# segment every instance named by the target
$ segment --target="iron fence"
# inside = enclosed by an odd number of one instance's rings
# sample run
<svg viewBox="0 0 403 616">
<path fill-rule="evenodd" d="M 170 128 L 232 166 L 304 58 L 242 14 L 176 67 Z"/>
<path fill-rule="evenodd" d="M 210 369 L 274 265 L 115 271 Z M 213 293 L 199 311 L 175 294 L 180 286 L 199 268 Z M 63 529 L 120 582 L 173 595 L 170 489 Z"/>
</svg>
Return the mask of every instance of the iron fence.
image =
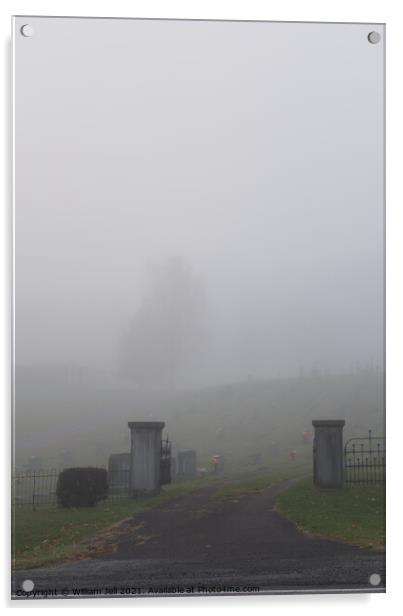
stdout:
<svg viewBox="0 0 403 616">
<path fill-rule="evenodd" d="M 370 429 L 368 437 L 360 438 L 352 438 L 347 441 L 344 447 L 344 483 L 348 485 L 351 484 L 380 484 L 385 483 L 386 477 L 386 441 L 385 437 L 373 437 Z"/>
<path fill-rule="evenodd" d="M 165 485 L 171 483 L 171 453 L 172 445 L 167 436 L 166 439 L 161 441 L 160 464 L 160 481 L 161 485 Z"/>
<path fill-rule="evenodd" d="M 58 478 L 61 471 L 57 469 L 49 469 L 45 470 L 36 470 L 20 471 L 12 476 L 12 502 L 15 507 L 25 506 L 34 510 L 43 505 L 57 506 L 57 500 L 56 491 Z M 108 483 L 108 492 L 107 501 L 114 501 L 130 497 L 130 470 L 120 470 L 107 471 Z"/>
</svg>

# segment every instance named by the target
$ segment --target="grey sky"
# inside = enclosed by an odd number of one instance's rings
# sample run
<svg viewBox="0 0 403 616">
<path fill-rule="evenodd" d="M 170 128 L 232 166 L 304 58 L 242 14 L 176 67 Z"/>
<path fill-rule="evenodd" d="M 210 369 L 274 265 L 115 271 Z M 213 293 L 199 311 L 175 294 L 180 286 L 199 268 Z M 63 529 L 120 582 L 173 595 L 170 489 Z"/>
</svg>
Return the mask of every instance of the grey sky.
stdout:
<svg viewBox="0 0 403 616">
<path fill-rule="evenodd" d="M 383 36 L 378 46 L 366 40 L 371 27 L 361 25 L 16 18 L 16 363 L 73 362 L 114 368 L 119 339 L 141 302 L 149 263 L 181 254 L 206 283 L 208 338 L 193 381 L 293 374 L 300 364 L 344 371 L 357 361 L 383 362 Z M 33 23 L 35 34 L 31 39 L 19 35 L 22 23 Z"/>
</svg>

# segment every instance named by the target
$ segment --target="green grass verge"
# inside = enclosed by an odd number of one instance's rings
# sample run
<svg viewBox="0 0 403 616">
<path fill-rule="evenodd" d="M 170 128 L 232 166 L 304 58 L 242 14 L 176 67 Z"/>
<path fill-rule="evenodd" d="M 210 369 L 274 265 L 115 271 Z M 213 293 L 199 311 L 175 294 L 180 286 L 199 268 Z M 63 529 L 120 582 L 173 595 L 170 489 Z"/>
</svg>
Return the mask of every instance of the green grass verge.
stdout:
<svg viewBox="0 0 403 616">
<path fill-rule="evenodd" d="M 291 487 L 277 496 L 276 501 L 276 509 L 294 522 L 302 529 L 316 535 L 343 541 L 366 548 L 382 549 L 385 545 L 385 487 L 373 485 L 351 486 L 338 489 L 318 489 L 314 487 L 311 480 L 304 480 Z"/>
<path fill-rule="evenodd" d="M 213 500 L 223 501 L 237 499 L 256 493 L 260 492 L 280 481 L 293 477 L 305 476 L 311 470 L 310 466 L 303 464 L 297 465 L 291 465 L 281 468 L 259 467 L 254 474 L 239 474 L 229 480 L 222 483 L 212 495 Z"/>
<path fill-rule="evenodd" d="M 104 501 L 94 507 L 86 508 L 74 508 L 64 509 L 53 506 L 39 506 L 34 512 L 28 507 L 17 507 L 13 513 L 13 567 L 18 568 L 31 568 L 82 557 L 85 552 L 85 547 L 82 543 L 84 539 L 89 539 L 102 530 L 124 519 L 148 510 L 170 500 L 177 498 L 217 483 L 217 479 L 208 477 L 174 484 L 164 487 L 159 495 L 135 500 L 131 499 L 123 499 L 112 502 Z"/>
</svg>

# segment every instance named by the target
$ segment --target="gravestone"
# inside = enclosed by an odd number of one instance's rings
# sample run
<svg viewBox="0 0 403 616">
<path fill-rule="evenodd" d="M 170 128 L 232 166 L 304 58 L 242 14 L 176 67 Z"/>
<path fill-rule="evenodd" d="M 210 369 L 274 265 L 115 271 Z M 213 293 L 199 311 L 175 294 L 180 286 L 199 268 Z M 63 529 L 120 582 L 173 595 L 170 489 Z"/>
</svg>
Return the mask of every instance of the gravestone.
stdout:
<svg viewBox="0 0 403 616">
<path fill-rule="evenodd" d="M 315 429 L 313 451 L 313 469 L 314 483 L 317 487 L 326 488 L 335 488 L 342 487 L 343 483 L 343 440 L 342 431 L 345 424 L 345 420 L 313 420 L 312 423 Z"/>
<path fill-rule="evenodd" d="M 177 462 L 177 474 L 179 478 L 184 479 L 190 479 L 196 477 L 197 473 L 197 467 L 196 454 L 195 450 L 183 450 L 178 452 Z"/>
<path fill-rule="evenodd" d="M 128 486 L 130 479 L 130 475 L 131 453 L 121 453 L 119 454 L 110 454 L 108 461 L 108 481 L 110 485 Z"/>
<path fill-rule="evenodd" d="M 135 497 L 144 493 L 157 493 L 160 489 L 160 478 L 161 443 L 162 431 L 165 423 L 153 421 L 139 422 L 128 422 L 131 433 L 131 452 L 130 456 L 131 464 L 131 472 L 130 487 L 132 496 Z"/>
</svg>

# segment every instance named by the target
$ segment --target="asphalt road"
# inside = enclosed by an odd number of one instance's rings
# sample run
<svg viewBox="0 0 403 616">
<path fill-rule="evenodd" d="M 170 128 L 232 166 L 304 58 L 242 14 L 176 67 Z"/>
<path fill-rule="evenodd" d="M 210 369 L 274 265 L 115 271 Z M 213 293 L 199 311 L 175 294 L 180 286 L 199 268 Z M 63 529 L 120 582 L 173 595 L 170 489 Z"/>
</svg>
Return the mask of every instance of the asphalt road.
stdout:
<svg viewBox="0 0 403 616">
<path fill-rule="evenodd" d="M 313 537 L 299 531 L 296 526 L 274 510 L 274 496 L 278 491 L 288 486 L 288 481 L 266 489 L 263 493 L 220 502 L 213 498 L 211 490 L 204 490 L 169 503 L 129 519 L 94 540 L 94 558 L 50 567 L 15 572 L 12 582 L 14 596 L 23 599 L 27 598 L 96 596 L 177 595 L 244 593 L 371 591 L 385 591 L 385 557 L 384 552 L 365 550 L 343 543 Z M 22 585 L 24 580 L 32 580 L 36 586 L 30 593 L 23 592 Z M 375 586 L 369 581 L 372 574 L 380 575 L 380 582 Z"/>
</svg>

